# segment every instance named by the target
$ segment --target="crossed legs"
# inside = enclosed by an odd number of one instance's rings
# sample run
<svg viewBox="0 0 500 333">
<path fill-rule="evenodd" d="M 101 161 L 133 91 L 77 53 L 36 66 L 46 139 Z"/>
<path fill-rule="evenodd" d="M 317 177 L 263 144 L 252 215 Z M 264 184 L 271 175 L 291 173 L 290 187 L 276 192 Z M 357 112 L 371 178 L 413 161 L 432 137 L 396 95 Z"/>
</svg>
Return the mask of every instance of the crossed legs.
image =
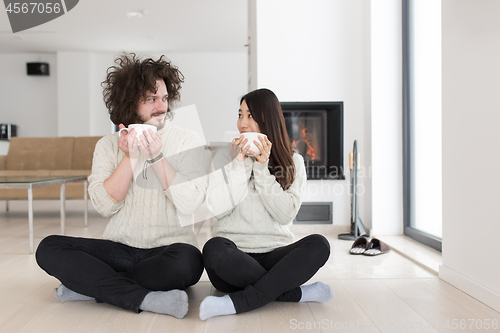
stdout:
<svg viewBox="0 0 500 333">
<path fill-rule="evenodd" d="M 274 300 L 278 301 L 299 302 L 303 297 L 304 290 L 309 294 L 305 300 L 328 300 L 332 298 L 333 294 L 330 287 L 324 284 L 313 286 L 314 293 L 310 293 L 307 289 L 301 288 L 301 285 L 311 278 L 329 257 L 330 249 L 328 241 L 322 235 L 310 235 L 290 245 L 278 248 L 268 253 L 246 253 L 238 249 L 234 243 L 228 239 L 219 237 L 213 238 L 206 243 L 203 250 L 203 260 L 209 277 L 214 287 L 223 292 L 231 294 L 224 299 L 209 298 L 200 306 L 200 316 L 203 320 L 219 313 L 210 310 L 218 305 L 225 314 L 248 312 L 262 306 Z M 229 299 L 234 307 L 227 309 L 225 305 Z M 322 297 L 316 299 L 312 294 L 318 293 L 318 289 Z"/>
<path fill-rule="evenodd" d="M 79 238 L 64 236 L 49 236 L 40 243 L 36 253 L 36 258 L 39 266 L 49 274 L 59 279 L 64 286 L 79 294 L 93 298 L 98 302 L 104 302 L 137 312 L 144 310 L 163 313 L 166 311 L 150 304 L 163 303 L 167 299 L 171 302 L 184 303 L 187 313 L 187 296 L 182 290 L 197 283 L 203 271 L 203 264 L 200 251 L 190 244 L 177 243 L 167 246 L 150 249 L 140 249 L 107 240 Z M 173 293 L 163 295 L 161 300 L 158 292 L 177 290 Z M 186 315 L 174 310 L 175 313 L 167 313 L 180 317 Z"/>
</svg>

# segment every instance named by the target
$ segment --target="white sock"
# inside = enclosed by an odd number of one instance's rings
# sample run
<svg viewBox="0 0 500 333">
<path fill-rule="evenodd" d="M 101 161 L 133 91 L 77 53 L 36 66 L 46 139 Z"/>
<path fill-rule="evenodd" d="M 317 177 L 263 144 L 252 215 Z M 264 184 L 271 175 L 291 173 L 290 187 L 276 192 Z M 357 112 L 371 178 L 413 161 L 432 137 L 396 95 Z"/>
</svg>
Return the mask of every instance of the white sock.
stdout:
<svg viewBox="0 0 500 333">
<path fill-rule="evenodd" d="M 233 303 L 228 294 L 222 297 L 208 296 L 204 299 L 200 305 L 200 311 L 199 315 L 201 320 L 205 320 L 212 317 L 216 316 L 236 314 L 236 311 Z"/>
<path fill-rule="evenodd" d="M 80 294 L 68 288 L 62 284 L 57 288 L 54 288 L 54 294 L 57 299 L 62 302 L 73 301 L 80 301 L 95 300 L 94 298 Z"/>
<path fill-rule="evenodd" d="M 334 294 L 333 290 L 331 286 L 322 282 L 316 282 L 309 285 L 304 285 L 300 287 L 302 292 L 302 296 L 299 302 L 325 302 L 329 301 L 334 298 Z"/>
<path fill-rule="evenodd" d="M 166 291 L 153 291 L 147 294 L 140 306 L 140 310 L 147 311 L 162 314 L 166 314 L 174 316 L 180 319 L 184 317 L 187 313 L 189 304 L 188 303 L 188 297 L 186 292 L 182 290 L 178 290 L 174 290 Z"/>
</svg>

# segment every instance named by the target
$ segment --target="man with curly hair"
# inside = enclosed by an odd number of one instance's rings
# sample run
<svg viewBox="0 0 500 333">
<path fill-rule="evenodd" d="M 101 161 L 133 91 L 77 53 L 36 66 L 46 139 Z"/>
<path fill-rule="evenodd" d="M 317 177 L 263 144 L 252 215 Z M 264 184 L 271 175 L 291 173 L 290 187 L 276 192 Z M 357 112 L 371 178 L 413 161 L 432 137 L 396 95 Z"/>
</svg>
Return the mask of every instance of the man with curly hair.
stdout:
<svg viewBox="0 0 500 333">
<path fill-rule="evenodd" d="M 96 145 L 89 185 L 89 194 L 95 208 L 102 216 L 111 218 L 101 239 L 91 239 L 52 235 L 41 241 L 36 253 L 38 265 L 49 274 L 60 280 L 61 285 L 53 291 L 60 301 L 85 300 L 95 300 L 139 312 L 143 310 L 183 318 L 188 311 L 188 298 L 184 289 L 197 283 L 203 271 L 202 253 L 198 250 L 192 224 L 188 223 L 194 212 L 203 203 L 207 185 L 206 177 L 199 177 L 198 163 L 180 153 L 203 145 L 195 132 L 178 128 L 167 123 L 172 117 L 171 104 L 180 99 L 179 91 L 184 78 L 180 71 L 165 58 L 140 60 L 135 54 L 125 54 L 115 60 L 116 65 L 109 68 L 103 87 L 104 100 L 109 111 L 111 120 L 122 129 L 132 124 L 147 124 L 155 126 L 157 131 L 138 133 L 133 129 L 105 136 Z M 134 175 L 134 170 L 142 168 L 142 159 L 149 176 L 146 181 L 141 173 Z"/>
</svg>

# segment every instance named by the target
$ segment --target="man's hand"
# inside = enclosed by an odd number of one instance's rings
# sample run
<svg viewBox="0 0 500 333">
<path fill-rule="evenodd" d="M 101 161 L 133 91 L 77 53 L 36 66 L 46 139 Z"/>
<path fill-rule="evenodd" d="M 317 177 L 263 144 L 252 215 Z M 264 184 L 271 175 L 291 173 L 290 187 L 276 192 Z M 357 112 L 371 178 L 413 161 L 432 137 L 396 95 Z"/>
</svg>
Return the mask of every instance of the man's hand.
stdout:
<svg viewBox="0 0 500 333">
<path fill-rule="evenodd" d="M 129 158 L 134 159 L 138 159 L 140 155 L 140 151 L 138 147 L 138 140 L 136 131 L 132 128 L 129 133 L 126 129 L 126 131 L 122 131 L 119 138 L 118 145 L 119 149 L 123 151 Z M 124 124 L 120 124 L 119 127 L 121 129 L 125 128 Z"/>
<path fill-rule="evenodd" d="M 103 185 L 105 189 L 116 201 L 120 201 L 124 200 L 126 196 L 134 175 L 133 171 L 140 155 L 140 151 L 138 147 L 138 141 L 134 128 L 129 131 L 122 131 L 119 138 L 118 145 L 119 149 L 123 151 L 125 155 L 109 178 L 104 181 Z M 120 129 L 125 128 L 124 124 L 119 124 Z"/>
<path fill-rule="evenodd" d="M 160 135 L 158 133 L 154 133 L 150 128 L 147 132 L 142 132 L 146 135 L 139 135 L 140 145 L 142 150 L 144 154 L 147 159 L 152 159 L 156 157 L 160 154 L 162 147 L 162 143 Z"/>
</svg>

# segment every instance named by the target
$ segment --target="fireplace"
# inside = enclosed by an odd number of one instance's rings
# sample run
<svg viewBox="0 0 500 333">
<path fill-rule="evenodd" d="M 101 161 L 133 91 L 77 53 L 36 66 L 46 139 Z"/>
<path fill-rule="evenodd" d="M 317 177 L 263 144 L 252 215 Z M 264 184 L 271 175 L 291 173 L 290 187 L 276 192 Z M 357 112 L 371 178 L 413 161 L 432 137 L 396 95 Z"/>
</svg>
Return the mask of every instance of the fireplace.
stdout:
<svg viewBox="0 0 500 333">
<path fill-rule="evenodd" d="M 344 179 L 343 164 L 343 102 L 282 102 L 281 104 L 285 119 L 287 129 L 291 142 L 293 150 L 303 156 L 306 167 L 308 179 Z"/>
</svg>

